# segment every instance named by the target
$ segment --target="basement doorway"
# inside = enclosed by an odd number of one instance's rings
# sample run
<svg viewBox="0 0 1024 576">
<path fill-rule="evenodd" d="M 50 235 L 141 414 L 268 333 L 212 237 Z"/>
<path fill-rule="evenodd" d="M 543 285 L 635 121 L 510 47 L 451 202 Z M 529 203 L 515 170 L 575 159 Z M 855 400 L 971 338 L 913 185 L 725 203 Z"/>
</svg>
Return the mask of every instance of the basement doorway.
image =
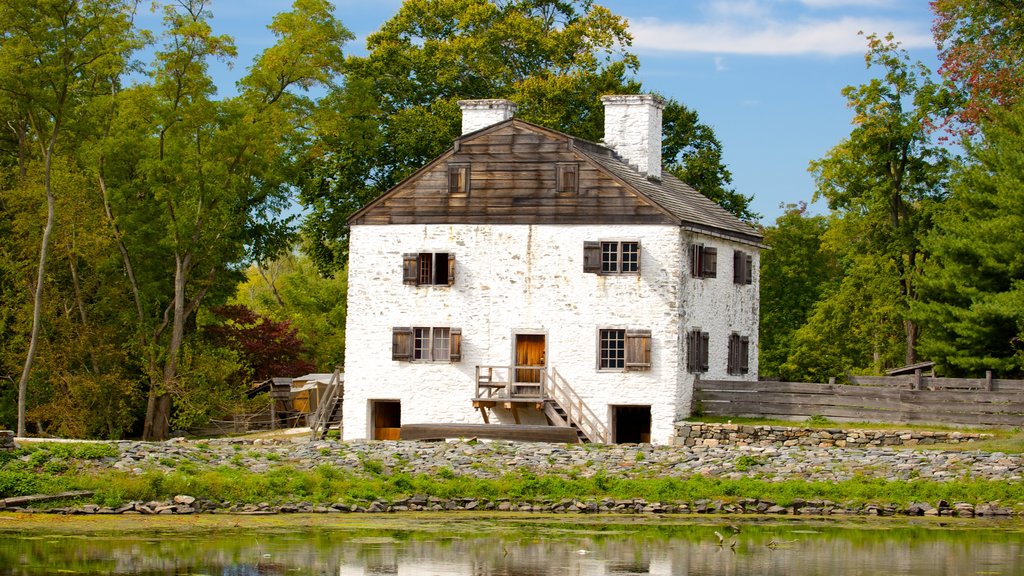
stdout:
<svg viewBox="0 0 1024 576">
<path fill-rule="evenodd" d="M 373 432 L 373 440 L 398 440 L 400 436 L 401 422 L 401 406 L 400 401 L 371 400 L 371 424 Z"/>
<path fill-rule="evenodd" d="M 610 406 L 612 438 L 612 443 L 649 443 L 651 428 L 651 406 L 631 406 Z"/>
</svg>

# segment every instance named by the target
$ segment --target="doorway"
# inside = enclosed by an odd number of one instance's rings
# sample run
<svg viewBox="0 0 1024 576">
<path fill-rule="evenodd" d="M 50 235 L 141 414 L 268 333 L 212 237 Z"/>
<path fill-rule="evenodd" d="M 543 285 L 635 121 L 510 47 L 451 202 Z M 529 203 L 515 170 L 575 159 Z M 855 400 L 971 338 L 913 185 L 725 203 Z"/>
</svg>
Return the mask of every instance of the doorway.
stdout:
<svg viewBox="0 0 1024 576">
<path fill-rule="evenodd" d="M 546 337 L 542 334 L 516 334 L 515 339 L 515 348 L 516 378 L 517 383 L 537 384 L 541 383 L 541 373 L 546 365 Z"/>
<path fill-rule="evenodd" d="M 649 443 L 651 427 L 651 406 L 610 406 L 611 414 L 612 442 L 617 443 Z"/>
<path fill-rule="evenodd" d="M 398 440 L 400 436 L 401 422 L 401 405 L 399 401 L 371 400 L 371 424 L 373 432 L 372 438 L 376 440 Z"/>
</svg>

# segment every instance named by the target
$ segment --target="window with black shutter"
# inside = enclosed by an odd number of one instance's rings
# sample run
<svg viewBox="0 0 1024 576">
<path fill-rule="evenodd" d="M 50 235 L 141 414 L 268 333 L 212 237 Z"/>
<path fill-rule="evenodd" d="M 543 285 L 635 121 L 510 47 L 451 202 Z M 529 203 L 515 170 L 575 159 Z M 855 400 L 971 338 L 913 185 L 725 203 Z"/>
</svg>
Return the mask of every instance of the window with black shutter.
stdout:
<svg viewBox="0 0 1024 576">
<path fill-rule="evenodd" d="M 749 254 L 738 250 L 733 252 L 733 266 L 734 276 L 733 281 L 737 284 L 744 284 L 748 285 L 752 284 L 753 257 Z"/>
<path fill-rule="evenodd" d="M 731 375 L 740 375 L 748 373 L 749 369 L 749 338 L 736 333 L 732 333 L 729 338 L 728 357 L 727 372 Z"/>
<path fill-rule="evenodd" d="M 704 244 L 694 244 L 691 248 L 691 275 L 695 278 L 715 278 L 717 275 L 717 248 L 703 245 Z"/>
<path fill-rule="evenodd" d="M 702 373 L 707 371 L 709 366 L 708 358 L 709 354 L 708 350 L 709 346 L 709 334 L 700 330 L 698 327 L 690 331 L 687 335 L 687 370 L 692 373 Z"/>
</svg>

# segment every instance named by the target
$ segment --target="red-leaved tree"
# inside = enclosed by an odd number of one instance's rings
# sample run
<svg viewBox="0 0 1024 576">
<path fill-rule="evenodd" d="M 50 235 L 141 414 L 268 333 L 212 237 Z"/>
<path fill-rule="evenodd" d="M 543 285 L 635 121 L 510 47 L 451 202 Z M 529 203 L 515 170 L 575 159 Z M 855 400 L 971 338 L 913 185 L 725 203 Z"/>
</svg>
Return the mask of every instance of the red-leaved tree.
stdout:
<svg viewBox="0 0 1024 576">
<path fill-rule="evenodd" d="M 214 343 L 235 351 L 251 373 L 252 380 L 262 381 L 272 377 L 293 377 L 311 372 L 316 368 L 308 359 L 308 350 L 289 321 L 279 322 L 255 312 L 243 305 L 226 305 L 211 310 L 222 322 L 204 328 L 206 334 Z"/>
<path fill-rule="evenodd" d="M 1018 0 L 933 0 L 931 6 L 936 16 L 933 31 L 941 63 L 940 74 L 957 88 L 962 98 L 959 109 L 950 120 L 961 125 L 952 128 L 953 132 L 975 133 L 979 123 L 988 118 L 993 107 L 1006 107 L 1021 99 L 1024 83 L 1024 13 Z"/>
</svg>

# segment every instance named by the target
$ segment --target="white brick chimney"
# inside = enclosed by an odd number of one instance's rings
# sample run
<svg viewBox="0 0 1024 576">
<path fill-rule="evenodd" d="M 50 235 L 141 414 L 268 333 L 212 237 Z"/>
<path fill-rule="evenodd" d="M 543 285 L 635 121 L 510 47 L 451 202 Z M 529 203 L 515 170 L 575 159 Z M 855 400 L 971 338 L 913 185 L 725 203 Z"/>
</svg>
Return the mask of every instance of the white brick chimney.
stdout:
<svg viewBox="0 0 1024 576">
<path fill-rule="evenodd" d="M 657 180 L 661 180 L 661 168 L 662 112 L 665 104 L 662 98 L 652 95 L 612 95 L 601 97 L 605 113 L 605 126 L 604 143 L 628 163 L 636 167 L 638 171 L 650 178 Z"/>
<path fill-rule="evenodd" d="M 457 102 L 462 112 L 462 135 L 467 134 L 512 118 L 517 110 L 516 104 L 509 100 L 503 99 L 482 99 L 480 100 L 461 100 Z"/>
</svg>

